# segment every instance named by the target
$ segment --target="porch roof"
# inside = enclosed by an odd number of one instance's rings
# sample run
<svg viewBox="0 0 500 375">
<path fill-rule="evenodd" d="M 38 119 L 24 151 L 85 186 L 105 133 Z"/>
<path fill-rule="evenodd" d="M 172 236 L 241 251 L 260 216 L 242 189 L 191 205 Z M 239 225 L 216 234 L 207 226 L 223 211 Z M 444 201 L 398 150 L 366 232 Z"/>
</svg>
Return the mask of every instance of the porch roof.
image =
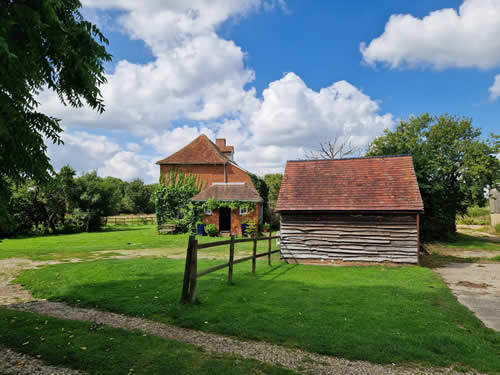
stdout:
<svg viewBox="0 0 500 375">
<path fill-rule="evenodd" d="M 231 201 L 254 202 L 260 203 L 264 201 L 254 189 L 245 183 L 215 183 L 190 199 L 193 201 L 206 201 L 210 199 L 214 199 L 220 201 Z"/>
</svg>

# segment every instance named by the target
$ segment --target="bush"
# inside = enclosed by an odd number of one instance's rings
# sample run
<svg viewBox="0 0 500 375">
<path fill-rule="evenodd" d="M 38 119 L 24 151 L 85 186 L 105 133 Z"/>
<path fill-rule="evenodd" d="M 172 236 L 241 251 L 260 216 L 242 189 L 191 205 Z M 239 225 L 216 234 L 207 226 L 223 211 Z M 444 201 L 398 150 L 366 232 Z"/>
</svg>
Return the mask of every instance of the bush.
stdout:
<svg viewBox="0 0 500 375">
<path fill-rule="evenodd" d="M 263 226 L 263 230 L 266 231 L 266 232 L 270 230 L 270 224 L 268 223 L 264 223 Z"/>
<path fill-rule="evenodd" d="M 214 224 L 208 224 L 207 226 L 206 224 L 205 230 L 208 235 L 213 237 L 217 235 L 218 234 L 218 230 L 216 225 Z"/>
<path fill-rule="evenodd" d="M 258 225 L 256 220 L 252 220 L 248 222 L 248 228 L 247 226 L 246 234 L 250 237 L 256 236 L 258 233 Z"/>
</svg>

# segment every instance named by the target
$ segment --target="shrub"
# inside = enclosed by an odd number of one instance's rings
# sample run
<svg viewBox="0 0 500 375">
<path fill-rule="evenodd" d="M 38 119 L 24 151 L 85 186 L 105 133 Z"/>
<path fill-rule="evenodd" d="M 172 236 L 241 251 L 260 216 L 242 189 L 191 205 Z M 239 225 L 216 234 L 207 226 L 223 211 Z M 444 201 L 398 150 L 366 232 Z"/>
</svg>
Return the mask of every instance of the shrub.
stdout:
<svg viewBox="0 0 500 375">
<path fill-rule="evenodd" d="M 257 235 L 258 231 L 258 225 L 256 220 L 251 220 L 248 222 L 248 226 L 246 232 L 249 237 L 252 237 Z"/>
<path fill-rule="evenodd" d="M 264 223 L 263 226 L 263 230 L 266 231 L 266 232 L 270 230 L 270 224 L 268 223 Z"/>
<path fill-rule="evenodd" d="M 218 230 L 216 225 L 214 224 L 208 224 L 207 226 L 206 224 L 205 230 L 208 235 L 213 237 L 217 235 L 218 234 Z"/>
</svg>

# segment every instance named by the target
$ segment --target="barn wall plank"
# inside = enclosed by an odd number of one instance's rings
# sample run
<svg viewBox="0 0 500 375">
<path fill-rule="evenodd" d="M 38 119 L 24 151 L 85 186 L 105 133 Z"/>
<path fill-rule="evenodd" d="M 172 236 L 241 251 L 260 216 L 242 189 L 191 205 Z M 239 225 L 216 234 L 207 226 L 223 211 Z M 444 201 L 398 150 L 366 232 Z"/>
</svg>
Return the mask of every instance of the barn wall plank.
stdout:
<svg viewBox="0 0 500 375">
<path fill-rule="evenodd" d="M 285 260 L 332 260 L 364 262 L 379 262 L 418 263 L 417 245 L 418 246 L 416 215 L 404 214 L 327 214 L 281 213 L 281 257 Z"/>
</svg>

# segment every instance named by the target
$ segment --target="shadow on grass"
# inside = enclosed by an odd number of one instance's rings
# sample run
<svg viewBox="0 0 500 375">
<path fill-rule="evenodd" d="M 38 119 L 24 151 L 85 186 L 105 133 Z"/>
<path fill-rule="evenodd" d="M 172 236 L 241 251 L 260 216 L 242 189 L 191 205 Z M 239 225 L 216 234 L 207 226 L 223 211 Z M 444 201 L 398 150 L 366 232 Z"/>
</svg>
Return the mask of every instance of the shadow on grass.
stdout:
<svg viewBox="0 0 500 375">
<path fill-rule="evenodd" d="M 500 371 L 500 335 L 488 329 L 467 309 L 458 303 L 449 290 L 432 272 L 416 267 L 385 269 L 381 267 L 359 268 L 354 267 L 332 268 L 281 264 L 270 269 L 259 268 L 256 276 L 248 272 L 248 268 L 235 267 L 234 286 L 228 287 L 226 272 L 217 272 L 201 278 L 198 283 L 197 295 L 201 303 L 197 305 L 178 304 L 182 282 L 182 262 L 174 265 L 163 260 L 161 271 L 157 270 L 160 263 L 145 263 L 139 268 L 136 263 L 109 263 L 101 270 L 109 274 L 96 278 L 89 274 L 89 265 L 68 265 L 56 268 L 49 278 L 31 278 L 32 289 L 40 296 L 81 306 L 101 309 L 143 317 L 190 328 L 220 333 L 246 339 L 265 340 L 314 352 L 380 363 L 416 362 L 441 366 L 458 363 L 484 371 Z M 78 283 L 64 281 L 78 278 Z M 211 263 L 205 262 L 200 269 Z"/>
<path fill-rule="evenodd" d="M 450 255 L 444 255 L 434 252 L 428 255 L 424 254 L 420 256 L 420 265 L 424 267 L 431 268 L 440 268 L 445 266 L 450 263 L 473 263 L 477 262 L 482 259 L 478 257 L 468 257 L 466 258 L 462 257 L 458 257 Z"/>
</svg>

